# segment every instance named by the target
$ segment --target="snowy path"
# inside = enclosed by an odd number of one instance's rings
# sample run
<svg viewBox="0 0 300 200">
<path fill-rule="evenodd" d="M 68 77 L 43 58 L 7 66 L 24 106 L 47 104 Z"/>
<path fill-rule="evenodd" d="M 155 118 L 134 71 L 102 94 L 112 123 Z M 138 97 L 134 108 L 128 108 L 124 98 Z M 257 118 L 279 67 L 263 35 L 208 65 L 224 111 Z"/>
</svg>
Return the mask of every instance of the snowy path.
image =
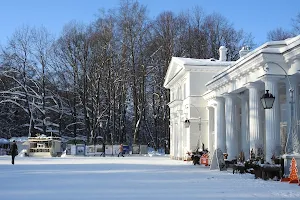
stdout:
<svg viewBox="0 0 300 200">
<path fill-rule="evenodd" d="M 35 200 L 39 199 L 46 200 L 93 200 L 99 199 L 108 200 L 112 199 L 125 200 L 139 199 L 144 200 L 192 200 L 201 199 L 205 200 L 260 199 L 300 199 L 300 186 L 273 181 L 254 180 L 253 175 L 245 174 L 233 174 L 229 172 L 211 171 L 207 168 L 193 165 L 182 161 L 175 161 L 165 157 L 127 157 L 123 158 L 113 157 L 82 157 L 76 158 L 72 157 L 58 158 L 16 158 L 16 165 L 10 165 L 10 157 L 0 157 L 0 191 L 1 199 L 10 200 Z"/>
</svg>

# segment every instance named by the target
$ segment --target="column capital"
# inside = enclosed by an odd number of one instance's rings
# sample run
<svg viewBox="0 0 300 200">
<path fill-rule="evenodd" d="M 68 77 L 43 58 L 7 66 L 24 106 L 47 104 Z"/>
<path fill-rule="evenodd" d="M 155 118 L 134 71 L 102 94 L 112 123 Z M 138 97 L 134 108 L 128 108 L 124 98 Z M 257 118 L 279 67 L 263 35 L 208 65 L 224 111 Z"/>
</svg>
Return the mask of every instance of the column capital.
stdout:
<svg viewBox="0 0 300 200">
<path fill-rule="evenodd" d="M 177 112 L 179 115 L 183 114 L 183 110 L 177 110 Z"/>
<path fill-rule="evenodd" d="M 247 99 L 249 95 L 249 91 L 247 90 L 245 90 L 241 92 L 236 96 L 240 99 Z"/>
<path fill-rule="evenodd" d="M 291 58 L 287 60 L 288 65 L 290 65 L 290 68 L 288 70 L 288 74 L 297 74 L 300 69 L 300 56 L 298 55 L 295 57 Z"/>
<path fill-rule="evenodd" d="M 256 82 L 250 82 L 246 84 L 245 83 L 245 87 L 249 89 L 250 88 L 257 88 L 261 87 L 261 84 Z"/>
<path fill-rule="evenodd" d="M 273 83 L 280 81 L 278 80 L 282 79 L 282 75 L 264 75 L 260 80 L 264 81 L 262 82 L 268 82 L 266 81 L 271 82 L 275 82 Z"/>
<path fill-rule="evenodd" d="M 224 97 L 220 96 L 216 96 L 214 99 L 217 103 L 222 102 L 224 101 Z"/>
<path fill-rule="evenodd" d="M 214 105 L 208 105 L 210 106 L 206 106 L 206 110 L 209 110 L 214 109 Z"/>
<path fill-rule="evenodd" d="M 233 98 L 237 97 L 237 94 L 233 93 L 223 93 L 222 95 L 225 99 L 228 98 Z"/>
</svg>

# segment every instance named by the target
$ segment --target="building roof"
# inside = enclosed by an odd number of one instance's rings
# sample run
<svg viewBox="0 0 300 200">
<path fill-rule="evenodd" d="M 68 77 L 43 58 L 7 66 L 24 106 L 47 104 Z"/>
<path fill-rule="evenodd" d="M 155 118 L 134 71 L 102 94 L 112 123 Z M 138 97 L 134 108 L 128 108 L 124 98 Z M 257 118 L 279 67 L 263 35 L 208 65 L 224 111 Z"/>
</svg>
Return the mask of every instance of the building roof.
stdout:
<svg viewBox="0 0 300 200">
<path fill-rule="evenodd" d="M 170 88 L 171 83 L 182 75 L 185 71 L 189 71 L 194 70 L 194 71 L 201 70 L 212 71 L 216 72 L 221 70 L 229 65 L 235 63 L 231 61 L 220 61 L 216 59 L 213 58 L 209 59 L 200 59 L 190 58 L 176 57 L 172 57 L 171 61 L 168 68 L 165 78 L 164 85 L 165 88 Z"/>
<path fill-rule="evenodd" d="M 227 61 L 220 61 L 216 59 L 212 58 L 208 59 L 201 59 L 189 58 L 177 57 L 173 57 L 171 58 L 177 62 L 177 63 L 182 65 L 197 66 L 229 66 L 227 65 L 233 62 Z"/>
<path fill-rule="evenodd" d="M 237 69 L 244 65 L 251 60 L 252 60 L 256 57 L 261 54 L 275 54 L 280 55 L 282 56 L 285 52 L 289 51 L 300 44 L 300 35 L 298 35 L 298 36 L 279 41 L 275 41 L 267 42 L 264 44 L 255 49 L 246 55 L 240 58 L 235 62 L 232 63 L 232 64 L 225 68 L 213 77 L 214 78 L 205 85 L 208 86 L 213 83 L 217 81 L 223 77 L 226 76 Z"/>
</svg>

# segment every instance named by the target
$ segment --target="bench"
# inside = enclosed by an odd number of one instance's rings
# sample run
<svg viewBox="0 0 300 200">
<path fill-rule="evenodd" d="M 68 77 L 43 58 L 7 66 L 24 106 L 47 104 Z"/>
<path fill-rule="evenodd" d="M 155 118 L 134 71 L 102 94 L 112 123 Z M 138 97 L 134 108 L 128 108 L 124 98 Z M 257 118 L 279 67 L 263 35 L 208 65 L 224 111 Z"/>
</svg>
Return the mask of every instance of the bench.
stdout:
<svg viewBox="0 0 300 200">
<path fill-rule="evenodd" d="M 238 172 L 242 174 L 245 173 L 245 166 L 242 164 L 233 164 L 232 166 L 233 170 L 233 174 L 236 172 Z"/>
<path fill-rule="evenodd" d="M 276 166 L 278 165 L 265 165 L 261 167 L 261 169 L 262 179 L 266 180 L 270 179 L 274 179 L 274 177 L 277 177 L 278 180 L 281 179 L 282 175 L 281 167 L 280 165 Z"/>
</svg>

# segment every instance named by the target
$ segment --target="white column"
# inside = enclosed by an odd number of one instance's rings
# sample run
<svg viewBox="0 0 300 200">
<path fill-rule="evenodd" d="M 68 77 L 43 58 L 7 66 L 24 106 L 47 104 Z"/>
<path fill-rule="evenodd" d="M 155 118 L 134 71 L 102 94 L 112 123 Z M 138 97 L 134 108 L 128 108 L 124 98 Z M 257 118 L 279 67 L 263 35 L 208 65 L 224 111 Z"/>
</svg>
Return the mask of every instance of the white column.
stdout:
<svg viewBox="0 0 300 200">
<path fill-rule="evenodd" d="M 170 150 L 170 157 L 173 159 L 177 158 L 176 157 L 176 135 L 178 123 L 177 122 L 177 114 L 171 110 L 170 113 L 171 111 L 171 115 L 170 122 L 171 120 L 170 129 L 170 142 L 169 146 Z"/>
<path fill-rule="evenodd" d="M 177 139 L 178 125 L 178 121 L 177 119 L 174 125 L 174 137 L 172 138 L 174 138 L 173 142 L 174 146 L 173 150 L 174 152 L 174 159 L 177 159 Z"/>
<path fill-rule="evenodd" d="M 235 130 L 238 144 L 237 145 L 239 156 L 241 152 L 241 141 L 240 143 L 241 139 L 241 110 L 240 99 L 238 98 L 234 98 L 236 99 L 235 104 L 235 115 L 234 119 L 235 123 Z"/>
<path fill-rule="evenodd" d="M 212 106 L 208 106 L 210 107 L 207 107 L 208 113 L 208 150 L 211 152 L 213 152 L 213 146 L 214 140 L 213 136 L 214 126 L 214 108 Z"/>
<path fill-rule="evenodd" d="M 300 113 L 299 96 L 299 76 L 295 75 L 295 76 L 291 78 L 291 82 L 292 86 L 294 89 L 293 97 L 294 101 L 294 119 L 293 123 L 295 126 L 295 133 L 296 135 L 295 140 L 293 140 L 294 153 L 300 153 L 299 138 L 300 140 L 300 128 L 298 124 L 298 122 L 300 119 Z"/>
<path fill-rule="evenodd" d="M 221 97 L 217 97 L 216 100 L 217 103 L 215 111 L 215 146 L 217 150 L 219 148 L 222 152 L 226 152 L 226 140 L 225 121 L 225 106 L 224 99 Z"/>
<path fill-rule="evenodd" d="M 249 106 L 248 99 L 248 95 L 245 90 L 240 96 L 241 102 L 241 141 L 241 150 L 243 151 L 245 158 L 245 160 L 250 159 L 250 150 L 249 152 L 250 147 L 249 128 Z"/>
<path fill-rule="evenodd" d="M 269 93 L 273 94 L 274 97 L 275 95 L 275 100 L 272 108 L 270 109 L 266 109 L 265 112 L 265 120 L 266 140 L 266 150 L 265 161 L 271 163 L 272 161 L 272 156 L 279 156 L 281 147 L 280 142 L 280 111 L 279 100 L 280 98 L 278 90 L 278 77 L 273 77 L 268 75 L 262 79 L 265 83 L 265 90 L 269 90 Z"/>
<path fill-rule="evenodd" d="M 263 149 L 263 139 L 260 127 L 261 118 L 262 118 L 260 113 L 261 105 L 259 87 L 260 85 L 257 83 L 250 83 L 246 86 L 249 90 L 249 124 L 250 144 L 250 152 L 252 149 L 256 156 L 258 156 L 259 150 Z"/>
<path fill-rule="evenodd" d="M 235 96 L 232 94 L 226 94 L 224 95 L 225 99 L 225 111 L 226 119 L 225 117 L 226 125 L 226 145 L 228 156 L 228 160 L 230 160 L 237 159 L 238 155 L 238 139 L 237 134 L 235 128 L 235 113 Z"/>
<path fill-rule="evenodd" d="M 170 151 L 170 158 L 173 159 L 174 157 L 174 127 L 175 125 L 172 119 L 170 119 L 170 126 L 169 124 L 170 132 L 170 141 L 169 145 Z"/>
<path fill-rule="evenodd" d="M 178 153 L 177 155 L 179 161 L 180 160 L 182 159 L 183 149 L 182 135 L 184 123 L 183 122 L 182 115 L 183 117 L 182 112 L 182 110 L 178 110 L 179 119 L 178 124 L 179 122 L 179 130 L 177 134 L 178 138 L 177 136 L 178 150 L 177 149 Z"/>
<path fill-rule="evenodd" d="M 176 127 L 175 134 L 175 141 L 174 139 L 175 144 L 174 155 L 176 160 L 178 160 L 179 156 L 179 140 L 180 126 L 181 126 L 180 123 L 180 117 L 181 116 L 177 115 Z"/>
<path fill-rule="evenodd" d="M 298 148 L 296 147 L 299 146 L 299 137 L 300 139 L 299 130 L 299 126 L 297 126 L 297 123 L 300 118 L 299 105 L 299 88 L 298 86 L 299 82 L 298 79 L 300 78 L 295 75 L 289 78 L 291 85 L 292 86 L 289 85 L 288 80 L 286 82 L 286 99 L 287 117 L 286 115 L 287 123 L 287 136 L 289 139 L 286 145 L 288 145 L 286 149 L 288 151 L 284 153 L 292 153 L 292 152 L 296 153 L 300 153 Z M 290 91 L 290 87 L 293 89 L 293 110 L 294 110 L 292 122 L 291 121 L 291 104 Z"/>
</svg>

